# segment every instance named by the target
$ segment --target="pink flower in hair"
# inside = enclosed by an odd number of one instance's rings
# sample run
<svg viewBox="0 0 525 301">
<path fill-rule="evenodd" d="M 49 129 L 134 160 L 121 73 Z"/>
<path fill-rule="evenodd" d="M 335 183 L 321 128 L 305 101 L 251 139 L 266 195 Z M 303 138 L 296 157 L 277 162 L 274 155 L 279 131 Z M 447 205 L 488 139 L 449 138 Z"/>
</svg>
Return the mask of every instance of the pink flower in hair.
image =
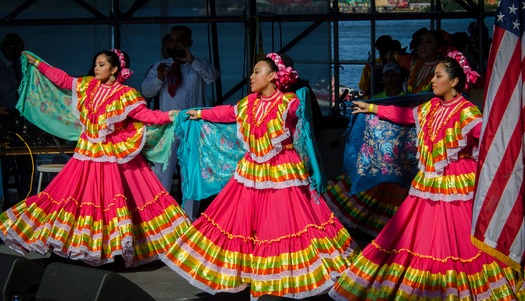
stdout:
<svg viewBox="0 0 525 301">
<path fill-rule="evenodd" d="M 471 85 L 475 83 L 477 79 L 481 75 L 477 72 L 472 70 L 467 60 L 464 55 L 460 52 L 456 50 L 455 50 L 448 52 L 448 56 L 456 60 L 460 65 L 462 67 L 466 77 L 465 89 L 467 89 L 469 85 Z"/>
<path fill-rule="evenodd" d="M 274 53 L 270 53 L 265 57 L 272 59 L 278 68 L 275 79 L 278 90 L 287 90 L 290 86 L 294 84 L 298 77 L 298 73 L 291 67 L 285 65 L 282 59 L 278 54 Z"/>
<path fill-rule="evenodd" d="M 113 49 L 110 51 L 113 51 L 118 57 L 120 62 L 121 70 L 119 74 L 116 79 L 119 82 L 123 83 L 128 79 L 129 79 L 134 72 L 130 69 L 126 67 L 125 57 L 123 52 L 118 49 Z"/>
</svg>

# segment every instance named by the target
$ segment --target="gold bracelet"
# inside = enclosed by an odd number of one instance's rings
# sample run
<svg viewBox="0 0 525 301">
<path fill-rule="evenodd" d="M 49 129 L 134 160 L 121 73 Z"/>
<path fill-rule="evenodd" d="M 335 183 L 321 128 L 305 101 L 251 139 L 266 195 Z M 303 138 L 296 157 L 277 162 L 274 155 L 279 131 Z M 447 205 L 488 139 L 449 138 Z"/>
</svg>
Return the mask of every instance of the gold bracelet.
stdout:
<svg viewBox="0 0 525 301">
<path fill-rule="evenodd" d="M 374 104 L 370 104 L 368 108 L 368 112 L 370 113 L 374 113 Z"/>
<path fill-rule="evenodd" d="M 33 64 L 35 67 L 39 67 L 37 66 L 39 65 L 41 61 L 39 59 L 35 59 L 33 62 Z"/>
<path fill-rule="evenodd" d="M 196 113 L 197 117 L 197 118 L 201 119 L 202 118 L 201 115 L 201 110 L 197 110 L 197 115 Z"/>
</svg>

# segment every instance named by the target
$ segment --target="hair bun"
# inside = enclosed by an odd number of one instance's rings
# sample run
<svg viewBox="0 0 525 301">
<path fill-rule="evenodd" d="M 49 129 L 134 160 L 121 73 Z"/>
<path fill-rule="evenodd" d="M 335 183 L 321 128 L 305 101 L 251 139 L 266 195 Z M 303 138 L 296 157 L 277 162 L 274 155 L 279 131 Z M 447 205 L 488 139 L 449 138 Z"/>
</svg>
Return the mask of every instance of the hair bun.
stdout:
<svg viewBox="0 0 525 301">
<path fill-rule="evenodd" d="M 269 53 L 265 57 L 272 59 L 278 68 L 275 79 L 278 90 L 286 90 L 295 83 L 298 77 L 298 73 L 291 67 L 285 65 L 281 57 L 276 53 Z"/>
<path fill-rule="evenodd" d="M 118 56 L 120 63 L 121 70 L 120 71 L 116 79 L 119 82 L 123 83 L 128 79 L 129 79 L 134 72 L 130 69 L 126 67 L 126 62 L 124 53 L 118 49 L 113 49 L 110 51 L 113 51 Z"/>
<path fill-rule="evenodd" d="M 455 50 L 448 52 L 446 55 L 456 60 L 462 68 L 464 73 L 466 76 L 465 89 L 467 89 L 469 85 L 473 85 L 480 76 L 481 75 L 477 72 L 472 70 L 465 56 L 460 52 L 456 50 Z"/>
</svg>

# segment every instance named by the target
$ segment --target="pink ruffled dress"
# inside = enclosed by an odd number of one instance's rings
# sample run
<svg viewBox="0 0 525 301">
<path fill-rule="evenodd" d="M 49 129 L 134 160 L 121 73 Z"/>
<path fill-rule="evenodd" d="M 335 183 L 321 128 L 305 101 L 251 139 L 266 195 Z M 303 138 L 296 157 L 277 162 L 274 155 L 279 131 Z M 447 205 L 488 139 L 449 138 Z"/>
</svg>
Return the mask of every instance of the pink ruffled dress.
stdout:
<svg viewBox="0 0 525 301">
<path fill-rule="evenodd" d="M 330 292 L 330 296 L 337 300 L 516 300 L 514 290 L 518 280 L 512 269 L 499 262 L 494 258 L 476 248 L 471 242 L 470 238 L 478 140 L 480 134 L 482 115 L 478 108 L 460 96 L 445 104 L 442 99 L 436 98 L 415 108 L 413 115 L 401 113 L 402 108 L 379 106 L 378 117 L 405 124 L 415 123 L 418 130 L 418 147 L 419 171 L 413 181 L 407 198 L 376 238 L 354 261 Z M 409 120 L 402 120 L 401 116 L 414 116 Z"/>
<path fill-rule="evenodd" d="M 121 255 L 128 267 L 140 265 L 160 258 L 189 226 L 189 220 L 178 204 L 162 186 L 140 153 L 145 142 L 146 128 L 143 123 L 160 124 L 170 122 L 168 112 L 152 111 L 146 108 L 144 99 L 137 91 L 118 82 L 108 86 L 92 77 L 72 78 L 65 73 L 42 62 L 37 68 L 48 78 L 61 88 L 73 90 L 73 105 L 77 110 L 83 129 L 73 156 L 61 171 L 43 191 L 20 202 L 0 215 L 0 237 L 12 248 L 23 254 L 32 251 L 44 254 L 51 251 L 61 256 L 83 261 L 95 266 L 113 262 L 116 255 Z"/>
<path fill-rule="evenodd" d="M 300 102 L 294 93 L 284 94 L 278 90 L 268 99 L 253 93 L 234 106 L 220 106 L 202 111 L 202 119 L 214 122 L 237 122 L 238 136 L 247 152 L 238 163 L 233 177 L 221 191 L 207 209 L 180 238 L 162 260 L 196 287 L 212 294 L 219 292 L 240 292 L 250 285 L 252 300 L 267 294 L 297 298 L 303 298 L 327 292 L 334 284 L 336 279 L 347 266 L 357 247 L 346 230 L 329 209 L 320 195 L 310 187 L 309 174 L 292 145 L 292 139 L 297 121 L 296 110 Z"/>
</svg>

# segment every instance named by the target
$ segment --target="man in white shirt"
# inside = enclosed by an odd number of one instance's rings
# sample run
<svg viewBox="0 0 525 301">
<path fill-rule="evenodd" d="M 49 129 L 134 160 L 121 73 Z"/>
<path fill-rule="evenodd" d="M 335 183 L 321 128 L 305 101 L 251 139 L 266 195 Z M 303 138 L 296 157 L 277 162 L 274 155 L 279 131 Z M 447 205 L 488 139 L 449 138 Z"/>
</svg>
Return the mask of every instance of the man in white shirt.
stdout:
<svg viewBox="0 0 525 301">
<path fill-rule="evenodd" d="M 142 94 L 147 98 L 156 96 L 158 93 L 159 101 L 159 109 L 163 111 L 172 110 L 182 110 L 197 107 L 211 106 L 211 104 L 206 102 L 205 95 L 206 85 L 215 82 L 218 78 L 220 74 L 218 70 L 208 62 L 195 58 L 190 51 L 192 44 L 192 32 L 190 28 L 185 26 L 174 26 L 171 30 L 171 48 L 167 50 L 171 57 L 159 61 L 151 68 L 142 84 Z M 172 158 L 169 162 L 165 170 L 163 164 L 155 164 L 154 171 L 157 176 L 168 192 L 171 192 L 172 180 L 177 162 L 177 149 L 180 141 L 176 141 L 172 146 L 171 154 Z M 190 218 L 194 218 L 198 212 L 198 206 L 192 202 L 186 202 L 185 209 Z"/>
</svg>

